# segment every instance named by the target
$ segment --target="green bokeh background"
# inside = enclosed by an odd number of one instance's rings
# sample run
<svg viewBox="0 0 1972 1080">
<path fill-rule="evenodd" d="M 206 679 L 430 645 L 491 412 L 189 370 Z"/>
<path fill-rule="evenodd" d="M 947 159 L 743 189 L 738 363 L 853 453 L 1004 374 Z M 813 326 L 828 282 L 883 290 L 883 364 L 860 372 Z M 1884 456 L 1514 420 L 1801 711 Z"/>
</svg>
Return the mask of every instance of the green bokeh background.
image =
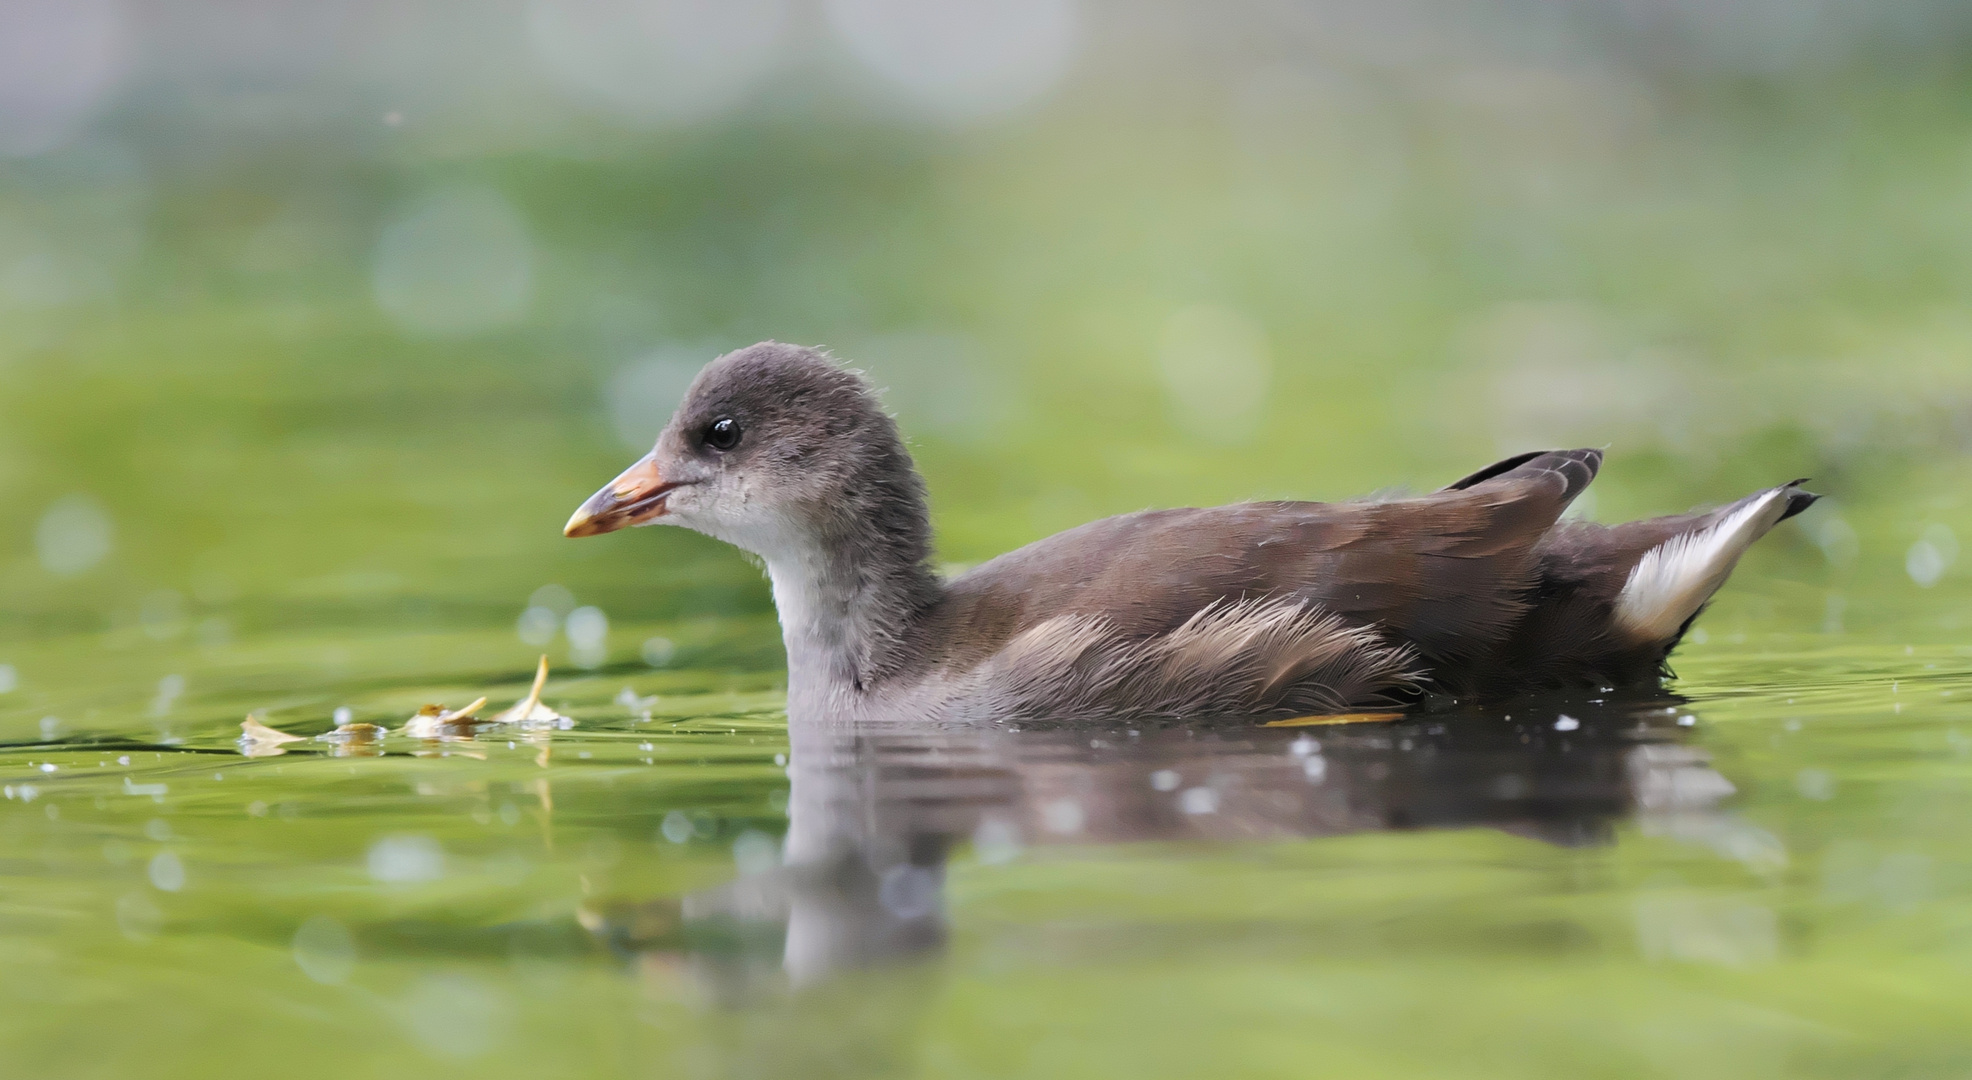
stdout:
<svg viewBox="0 0 1972 1080">
<path fill-rule="evenodd" d="M 410 1073 L 783 1075 L 789 1061 L 845 1075 L 1960 1075 L 1971 1060 L 1963 737 L 1972 555 L 1913 571 L 1972 532 L 1972 22 L 1959 4 L 1584 5 L 1081 5 L 1061 74 L 1005 110 L 940 120 L 860 66 L 815 7 L 799 7 L 784 62 L 726 108 L 688 120 L 634 123 L 543 76 L 523 4 L 347 6 L 324 24 L 277 4 L 255 18 L 192 2 L 122 8 L 122 73 L 56 145 L 0 159 L 0 660 L 16 673 L 0 704 L 10 781 L 30 777 L 50 735 L 223 749 L 246 711 L 312 734 L 338 705 L 391 722 L 423 702 L 517 693 L 536 654 L 514 628 L 535 589 L 557 583 L 610 618 L 607 656 L 579 669 L 557 639 L 555 691 L 596 733 L 597 768 L 559 761 L 560 837 L 515 881 L 461 815 L 533 789 L 525 755 L 462 781 L 456 761 L 245 763 L 223 799 L 191 784 L 205 758 L 136 763 L 179 778 L 165 807 L 79 787 L 73 803 L 7 801 L 0 945 L 11 973 L 5 1055 L 52 1076 Z M 756 1012 L 694 1011 L 579 949 L 570 913 L 590 892 L 673 896 L 729 875 L 732 836 L 775 824 L 780 649 L 765 582 L 736 552 L 674 529 L 567 542 L 559 524 L 662 423 L 679 370 L 763 338 L 827 346 L 884 385 L 930 483 L 942 560 L 968 564 L 1090 518 L 1139 508 L 1434 487 L 1505 454 L 1549 444 L 1608 447 L 1589 515 L 1607 521 L 1682 510 L 1804 475 L 1829 501 L 1755 550 L 1678 661 L 1743 811 L 1797 853 L 1777 876 L 1629 828 L 1612 848 L 1569 852 L 1490 832 L 1383 834 L 1251 848 L 1093 850 L 1001 868 L 954 863 L 952 958 Z M 519 300 L 473 327 L 438 331 L 392 312 L 387 239 L 423 209 L 464 199 L 502 209 L 527 272 Z M 1780 962 L 1748 968 L 1645 963 L 1632 924 L 1655 889 L 1675 902 L 1777 912 Z M 501 1055 L 465 1064 L 382 1022 L 456 992 L 513 1021 Z M 374 836 L 433 834 L 477 868 L 417 894 L 378 890 L 358 869 Z M 200 889 L 154 898 L 160 919 L 138 943 L 110 915 L 141 879 L 151 813 L 170 816 Z M 299 980 L 286 947 L 296 923 L 325 910 L 360 928 L 363 995 Z M 620 685 L 663 696 L 677 772 L 639 772 L 609 698 Z M 80 498 L 109 522 L 108 554 L 73 573 L 50 568 L 49 511 Z M 1828 851 L 1853 862 L 1922 856 L 1925 888 L 1831 893 Z M 1203 420 L 1182 373 L 1211 378 L 1221 345 L 1265 392 Z M 720 831 L 689 851 L 648 853 L 652 807 L 713 812 Z M 432 282 L 472 281 L 485 260 L 437 247 Z M 1792 778 L 1809 765 L 1838 776 L 1836 801 L 1804 803 Z M 618 834 L 638 851 L 604 875 L 582 844 Z M 237 802 L 304 808 L 277 840 Z M 1932 697 L 1906 715 L 1884 684 L 1917 678 Z M 526 934 L 546 935 L 539 963 L 508 962 Z M 655 635 L 678 650 L 655 669 L 640 650 Z"/>
<path fill-rule="evenodd" d="M 78 708 L 109 714 L 168 669 L 239 666 L 253 642 L 507 625 L 536 586 L 558 581 L 623 624 L 768 613 L 758 575 L 713 543 L 661 529 L 573 545 L 554 526 L 663 420 L 671 395 L 633 377 L 654 355 L 674 371 L 763 338 L 827 345 L 883 382 L 931 480 L 943 559 L 969 563 L 1091 517 L 1145 507 L 1432 486 L 1505 453 L 1550 443 L 1609 446 L 1592 513 L 1607 520 L 1680 509 L 1808 475 L 1866 538 L 1856 559 L 1827 567 L 1800 530 L 1775 538 L 1755 560 L 1844 595 L 1844 626 L 1878 626 L 1877 601 L 1947 611 L 1901 573 L 1906 550 L 1933 523 L 1967 532 L 1961 500 L 1972 433 L 1972 127 L 1955 9 L 1825 7 L 1807 32 L 1728 5 L 1709 23 L 1535 4 L 1344 19 L 1346 8 L 1081 10 L 1077 59 L 1038 100 L 965 124 L 935 123 L 877 103 L 817 28 L 799 63 L 721 116 L 640 128 L 542 90 L 534 67 L 492 68 L 527 39 L 516 11 L 453 13 L 371 32 L 486 66 L 373 72 L 350 29 L 287 81 L 267 71 L 308 27 L 272 18 L 228 72 L 141 62 L 70 142 L 0 170 L 12 290 L 0 308 L 0 631 L 30 663 L 0 729 Z M 384 235 L 394 222 L 462 192 L 510 209 L 528 278 L 519 303 L 475 329 L 423 332 L 388 313 Z M 1162 374 L 1174 322 L 1203 306 L 1263 357 L 1262 402 L 1227 421 L 1184 422 L 1186 392 Z M 80 575 L 54 575 L 36 558 L 36 525 L 55 501 L 78 492 L 108 512 L 115 548 Z M 218 17 L 200 6 L 160 7 L 129 31 L 164 53 Z M 101 645 L 123 652 L 78 701 L 73 661 Z M 439 246 L 429 278 L 471 277 L 476 252 Z M 374 671 L 327 651 L 316 665 L 329 681 Z"/>
</svg>

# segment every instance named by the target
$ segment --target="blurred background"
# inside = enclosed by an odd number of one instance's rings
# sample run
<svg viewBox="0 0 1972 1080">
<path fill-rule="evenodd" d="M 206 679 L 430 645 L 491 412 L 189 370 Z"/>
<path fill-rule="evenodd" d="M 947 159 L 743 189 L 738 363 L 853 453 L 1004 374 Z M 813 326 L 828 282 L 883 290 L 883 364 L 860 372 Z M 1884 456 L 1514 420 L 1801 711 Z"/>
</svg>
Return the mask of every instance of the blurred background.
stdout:
<svg viewBox="0 0 1972 1080">
<path fill-rule="evenodd" d="M 1829 502 L 1761 547 L 1708 622 L 1714 635 L 1755 623 L 1811 634 L 1950 638 L 1961 629 L 1972 401 L 1972 10 L 1955 2 L 1834 0 L 1340 0 L 1203 4 L 1093 0 L 536 0 L 530 3 L 0 0 L 0 734 L 173 726 L 186 702 L 315 708 L 354 688 L 529 666 L 536 648 L 596 673 L 676 669 L 679 685 L 772 687 L 780 655 L 765 583 L 730 549 L 671 529 L 569 543 L 558 530 L 574 505 L 648 446 L 692 372 L 720 352 L 767 338 L 826 346 L 883 384 L 930 480 L 944 561 L 967 564 L 1093 517 L 1137 508 L 1434 487 L 1507 453 L 1547 445 L 1607 445 L 1610 461 L 1582 512 L 1603 521 L 1674 511 L 1806 475 Z"/>
</svg>

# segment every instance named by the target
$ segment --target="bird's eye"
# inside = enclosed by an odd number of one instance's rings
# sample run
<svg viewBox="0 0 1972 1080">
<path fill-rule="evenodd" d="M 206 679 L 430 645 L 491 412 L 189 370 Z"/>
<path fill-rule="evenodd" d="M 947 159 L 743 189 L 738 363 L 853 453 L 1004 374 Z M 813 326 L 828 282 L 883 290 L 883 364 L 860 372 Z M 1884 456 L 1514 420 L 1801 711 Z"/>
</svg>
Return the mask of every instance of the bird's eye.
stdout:
<svg viewBox="0 0 1972 1080">
<path fill-rule="evenodd" d="M 705 435 L 705 442 L 714 449 L 723 451 L 732 449 L 741 439 L 741 429 L 737 421 L 730 418 L 720 418 L 709 426 Z"/>
</svg>

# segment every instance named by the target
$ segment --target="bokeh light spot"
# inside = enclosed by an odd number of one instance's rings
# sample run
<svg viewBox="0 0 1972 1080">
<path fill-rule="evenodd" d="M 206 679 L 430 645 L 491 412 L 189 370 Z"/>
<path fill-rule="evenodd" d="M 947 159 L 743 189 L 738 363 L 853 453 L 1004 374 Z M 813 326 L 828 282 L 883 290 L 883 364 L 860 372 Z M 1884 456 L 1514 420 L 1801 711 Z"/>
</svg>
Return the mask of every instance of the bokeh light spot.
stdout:
<svg viewBox="0 0 1972 1080">
<path fill-rule="evenodd" d="M 601 609 L 593 606 L 583 606 L 569 613 L 563 629 L 570 641 L 572 662 L 581 667 L 590 668 L 601 666 L 607 656 L 608 618 Z"/>
<path fill-rule="evenodd" d="M 424 835 L 408 834 L 383 837 L 375 842 L 368 851 L 367 866 L 370 877 L 377 882 L 389 884 L 407 884 L 434 881 L 443 877 L 445 872 L 445 854 L 435 839 Z"/>
<path fill-rule="evenodd" d="M 1263 418 L 1273 373 L 1271 351 L 1265 331 L 1239 312 L 1216 306 L 1193 306 L 1172 314 L 1164 327 L 1157 358 L 1173 414 L 1188 432 L 1213 441 L 1236 444 L 1252 440 Z"/>
<path fill-rule="evenodd" d="M 430 193 L 403 206 L 385 225 L 375 253 L 372 275 L 373 298 L 403 330 L 420 336 L 445 337 L 471 336 L 511 324 L 526 315 L 532 298 L 532 253 L 527 228 L 518 211 L 500 193 L 484 188 L 463 188 Z"/>
<path fill-rule="evenodd" d="M 36 546 L 41 564 L 49 571 L 62 576 L 73 576 L 85 572 L 103 560 L 113 549 L 113 527 L 107 510 L 89 495 L 77 493 L 58 500 L 42 516 L 36 530 Z"/>
<path fill-rule="evenodd" d="M 346 981 L 354 969 L 356 958 L 355 944 L 347 929 L 334 919 L 318 914 L 306 920 L 297 928 L 292 941 L 292 956 L 305 975 L 314 981 L 327 985 L 337 985 Z"/>
<path fill-rule="evenodd" d="M 0 156 L 27 156 L 43 153 L 67 142 L 122 79 L 130 64 L 127 37 L 119 8 L 112 0 L 0 0 Z"/>
<path fill-rule="evenodd" d="M 781 55 L 789 4 L 784 0 L 538 0 L 529 7 L 528 32 L 534 54 L 558 87 L 638 124 L 682 123 L 710 118 L 735 106 L 774 69 Z"/>
<path fill-rule="evenodd" d="M 824 0 L 829 23 L 852 54 L 926 114 L 952 123 L 1000 115 L 1039 98 L 1058 83 L 1074 60 L 1078 41 L 1078 11 L 1072 0 Z"/>
<path fill-rule="evenodd" d="M 436 1057 L 457 1059 L 477 1057 L 494 1047 L 511 1011 L 507 1000 L 494 988 L 477 979 L 457 974 L 440 974 L 421 979 L 397 1011 L 418 1043 Z"/>
<path fill-rule="evenodd" d="M 186 872 L 182 860 L 174 852 L 166 851 L 158 854 L 151 859 L 147 869 L 149 880 L 155 888 L 167 892 L 177 892 L 182 890 L 186 883 Z"/>
</svg>

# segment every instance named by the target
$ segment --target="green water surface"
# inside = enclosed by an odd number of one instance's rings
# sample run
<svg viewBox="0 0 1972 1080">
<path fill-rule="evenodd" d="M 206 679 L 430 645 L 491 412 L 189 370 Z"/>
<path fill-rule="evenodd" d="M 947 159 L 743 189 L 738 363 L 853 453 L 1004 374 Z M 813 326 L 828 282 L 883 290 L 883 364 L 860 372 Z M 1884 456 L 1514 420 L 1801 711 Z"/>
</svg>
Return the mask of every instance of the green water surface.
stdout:
<svg viewBox="0 0 1972 1080">
<path fill-rule="evenodd" d="M 765 627 L 663 629 L 690 663 L 658 671 L 633 660 L 556 673 L 546 699 L 576 721 L 572 729 L 439 744 L 393 737 L 374 749 L 304 741 L 278 756 L 244 757 L 233 740 L 248 708 L 302 735 L 327 731 L 336 705 L 365 720 L 398 721 L 422 702 L 524 694 L 524 647 L 508 635 L 434 634 L 374 643 L 376 676 L 323 678 L 311 665 L 323 634 L 271 640 L 236 667 L 191 658 L 186 698 L 113 713 L 114 685 L 65 687 L 79 711 L 6 748 L 0 820 L 0 1029 L 13 1075 L 634 1076 L 1952 1076 L 1972 1067 L 1972 848 L 1962 826 L 1972 808 L 1972 651 L 1933 625 L 1904 636 L 1802 633 L 1793 589 L 1754 566 L 1680 658 L 1682 700 L 1528 702 L 1375 724 L 1283 730 L 1224 724 L 1170 729 L 793 735 L 794 763 L 773 664 L 745 662 Z M 834 861 L 783 868 L 782 837 L 808 831 Z M 425 665 L 437 678 L 392 673 L 391 664 Z"/>
</svg>

